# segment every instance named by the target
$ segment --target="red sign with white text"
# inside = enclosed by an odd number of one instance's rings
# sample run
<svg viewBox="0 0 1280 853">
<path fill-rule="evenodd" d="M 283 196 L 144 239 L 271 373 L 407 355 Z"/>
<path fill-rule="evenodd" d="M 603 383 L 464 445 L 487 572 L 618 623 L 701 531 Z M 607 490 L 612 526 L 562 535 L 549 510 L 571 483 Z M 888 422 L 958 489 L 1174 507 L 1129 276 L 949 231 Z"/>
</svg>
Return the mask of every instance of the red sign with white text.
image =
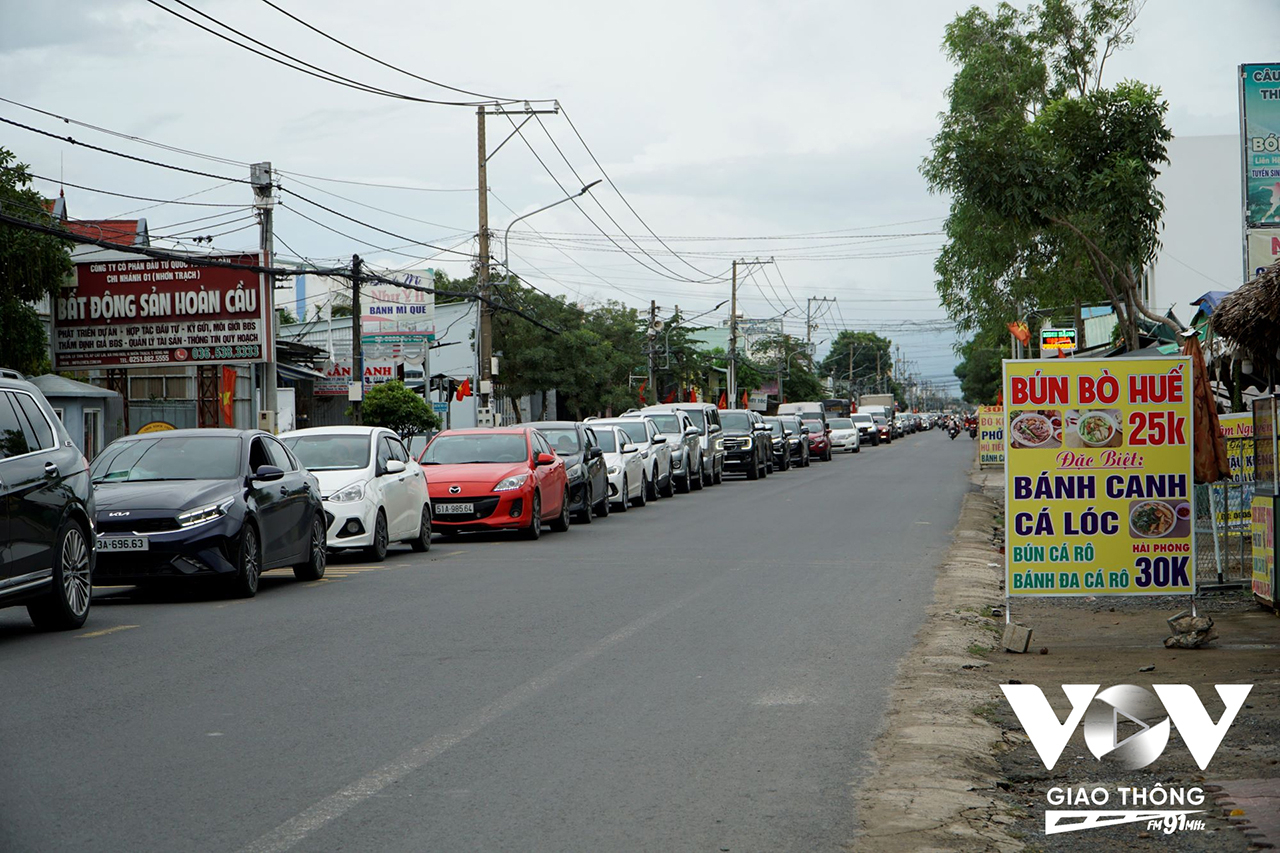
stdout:
<svg viewBox="0 0 1280 853">
<path fill-rule="evenodd" d="M 82 263 L 76 265 L 76 286 L 59 291 L 53 305 L 53 352 L 55 369 L 266 361 L 268 354 L 268 303 L 260 274 L 248 270 L 204 265 L 195 262 L 142 258 L 134 260 Z M 220 257 L 215 260 L 244 265 L 258 265 L 259 256 L 247 254 Z"/>
</svg>

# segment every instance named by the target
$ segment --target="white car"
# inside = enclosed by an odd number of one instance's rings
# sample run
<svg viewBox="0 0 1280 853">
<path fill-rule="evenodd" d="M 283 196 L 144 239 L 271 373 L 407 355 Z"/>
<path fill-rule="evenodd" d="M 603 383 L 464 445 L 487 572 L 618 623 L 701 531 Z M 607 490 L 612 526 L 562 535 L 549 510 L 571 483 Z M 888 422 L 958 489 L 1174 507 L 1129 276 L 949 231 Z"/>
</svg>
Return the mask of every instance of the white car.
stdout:
<svg viewBox="0 0 1280 853">
<path fill-rule="evenodd" d="M 390 542 L 408 542 L 416 552 L 430 549 L 432 516 L 426 477 L 421 466 L 411 459 L 396 433 L 386 428 L 357 426 L 314 427 L 285 433 L 278 436 L 319 482 L 327 523 L 327 545 L 331 550 L 361 548 L 374 561 L 384 560 Z"/>
<path fill-rule="evenodd" d="M 629 506 L 643 507 L 647 501 L 648 476 L 639 446 L 630 442 L 627 434 L 620 427 L 600 425 L 594 422 L 591 425 L 602 450 L 607 473 L 609 497 L 615 511 L 626 511 Z"/>
<path fill-rule="evenodd" d="M 828 419 L 830 430 L 829 436 L 832 452 L 847 452 L 856 453 L 860 452 L 860 435 L 858 427 L 851 418 L 833 417 Z"/>
<path fill-rule="evenodd" d="M 672 461 L 673 449 L 652 418 L 644 416 L 622 418 L 605 419 L 589 418 L 591 427 L 612 426 L 620 429 L 627 435 L 629 442 L 638 446 L 646 467 L 647 483 L 647 500 L 657 500 L 659 496 L 672 497 L 676 489 Z"/>
</svg>

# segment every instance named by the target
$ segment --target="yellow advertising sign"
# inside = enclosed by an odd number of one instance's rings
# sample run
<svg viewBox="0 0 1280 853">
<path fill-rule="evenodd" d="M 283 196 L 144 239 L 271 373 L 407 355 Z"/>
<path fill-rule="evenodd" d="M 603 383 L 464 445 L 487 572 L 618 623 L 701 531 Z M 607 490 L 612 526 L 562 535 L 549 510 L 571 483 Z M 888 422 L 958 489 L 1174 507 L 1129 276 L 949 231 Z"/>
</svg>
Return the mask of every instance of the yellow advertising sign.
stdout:
<svg viewBox="0 0 1280 853">
<path fill-rule="evenodd" d="M 978 408 L 979 446 L 979 467 L 988 465 L 999 466 L 1005 463 L 1004 430 L 1003 406 L 982 406 Z"/>
<path fill-rule="evenodd" d="M 1004 366 L 1006 505 L 1006 589 L 1009 596 L 1153 595 L 1189 595 L 1194 593 L 1192 418 L 1191 372 L 1188 358 L 1140 359 L 1005 360 Z"/>
<path fill-rule="evenodd" d="M 1251 523 L 1252 543 L 1252 590 L 1255 596 L 1271 604 L 1275 604 L 1274 585 L 1276 554 L 1275 531 L 1275 499 L 1268 496 L 1255 496 L 1252 503 Z"/>
<path fill-rule="evenodd" d="M 162 421 L 153 421 L 143 426 L 138 429 L 138 434 L 145 434 L 154 432 L 174 430 L 175 428 L 173 425 Z"/>
<path fill-rule="evenodd" d="M 1233 494 L 1228 500 L 1225 488 L 1217 483 L 1210 487 L 1216 492 L 1214 510 L 1217 524 L 1221 527 L 1242 529 L 1250 523 L 1255 471 L 1252 415 L 1248 413 L 1219 415 L 1220 433 L 1225 439 L 1231 471 L 1230 483 L 1239 484 L 1239 500 Z"/>
</svg>

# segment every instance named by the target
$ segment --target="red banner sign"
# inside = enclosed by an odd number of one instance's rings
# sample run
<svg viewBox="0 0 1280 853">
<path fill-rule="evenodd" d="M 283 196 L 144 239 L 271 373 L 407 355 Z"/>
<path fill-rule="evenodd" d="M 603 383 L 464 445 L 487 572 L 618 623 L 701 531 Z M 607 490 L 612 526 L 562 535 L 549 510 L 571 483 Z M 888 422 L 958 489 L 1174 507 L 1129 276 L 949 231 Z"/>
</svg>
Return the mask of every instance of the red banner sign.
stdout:
<svg viewBox="0 0 1280 853">
<path fill-rule="evenodd" d="M 76 286 L 61 290 L 54 303 L 53 348 L 55 369 L 94 367 L 255 362 L 268 360 L 268 304 L 260 275 L 246 270 L 146 258 L 133 260 L 76 264 Z M 257 265 L 257 255 L 223 256 L 215 260 L 245 265 Z"/>
</svg>

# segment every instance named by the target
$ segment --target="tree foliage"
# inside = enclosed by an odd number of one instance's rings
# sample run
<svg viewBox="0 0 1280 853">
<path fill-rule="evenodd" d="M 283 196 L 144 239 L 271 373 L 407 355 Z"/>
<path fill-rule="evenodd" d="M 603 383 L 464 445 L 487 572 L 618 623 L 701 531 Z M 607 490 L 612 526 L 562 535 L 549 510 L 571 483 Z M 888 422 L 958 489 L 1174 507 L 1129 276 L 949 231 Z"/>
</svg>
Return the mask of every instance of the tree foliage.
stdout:
<svg viewBox="0 0 1280 853">
<path fill-rule="evenodd" d="M 969 405 L 992 405 L 996 402 L 1002 383 L 1002 360 L 1007 353 L 1007 336 L 1002 330 L 990 329 L 981 331 L 970 340 L 959 347 L 960 362 L 954 369 L 954 373 L 960 380 L 961 396 Z"/>
<path fill-rule="evenodd" d="M 362 406 L 362 419 L 366 425 L 383 427 L 393 430 L 406 442 L 414 436 L 439 428 L 442 422 L 426 401 L 398 380 L 375 385 L 365 394 Z"/>
<path fill-rule="evenodd" d="M 879 377 L 892 373 L 893 363 L 891 352 L 892 342 L 873 332 L 863 331 L 841 330 L 832 343 L 831 348 L 821 363 L 820 374 L 835 378 L 838 389 L 843 382 L 846 387 L 855 387 L 859 382 L 872 383 Z"/>
<path fill-rule="evenodd" d="M 0 364 L 29 374 L 43 372 L 49 368 L 47 337 L 44 326 L 35 310 L 28 304 L 53 295 L 72 270 L 69 241 L 0 223 Z M 58 224 L 45 210 L 43 197 L 29 186 L 30 177 L 26 166 L 17 162 L 14 153 L 0 147 L 0 208 L 6 215 L 49 226 Z"/>
<path fill-rule="evenodd" d="M 973 7 L 949 24 L 944 41 L 945 54 L 960 67 L 947 93 L 950 105 L 922 169 L 932 191 L 951 194 L 951 210 L 945 226 L 948 242 L 935 265 L 942 302 L 962 331 L 998 326 L 1034 310 L 1072 310 L 1082 302 L 1111 301 L 1132 345 L 1137 345 L 1137 314 L 1153 317 L 1137 294 L 1138 271 L 1155 256 L 1163 199 L 1155 187 L 1157 165 L 1167 161 L 1165 145 L 1172 137 L 1164 122 L 1167 106 L 1158 89 L 1131 80 L 1103 88 L 1102 79 L 1107 59 L 1133 41 L 1132 27 L 1141 5 L 1135 0 L 1049 0 L 1024 12 L 1002 2 L 992 12 Z"/>
<path fill-rule="evenodd" d="M 790 335 L 781 334 L 766 337 L 756 344 L 757 357 L 766 372 L 771 372 L 779 378 L 782 386 L 782 402 L 810 401 L 823 399 L 825 388 L 817 373 L 817 367 L 804 340 Z"/>
</svg>

